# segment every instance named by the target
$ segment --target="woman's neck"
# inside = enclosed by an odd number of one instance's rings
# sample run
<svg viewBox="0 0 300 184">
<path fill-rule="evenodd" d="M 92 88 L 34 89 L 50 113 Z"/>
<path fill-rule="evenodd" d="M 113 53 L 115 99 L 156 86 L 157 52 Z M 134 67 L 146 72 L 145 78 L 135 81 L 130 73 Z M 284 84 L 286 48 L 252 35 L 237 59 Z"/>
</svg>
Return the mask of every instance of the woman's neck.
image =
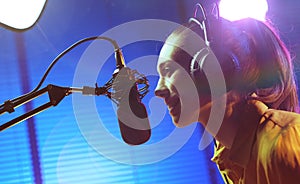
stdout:
<svg viewBox="0 0 300 184">
<path fill-rule="evenodd" d="M 258 116 L 261 117 L 268 108 L 263 102 L 256 100 L 249 100 L 247 101 L 241 98 L 233 92 L 229 92 L 224 95 L 216 100 L 212 102 L 208 103 L 200 109 L 200 113 L 199 120 L 206 128 L 206 130 L 210 132 L 221 144 L 228 148 L 230 148 L 232 144 L 239 127 L 240 122 L 249 120 L 249 123 L 258 123 L 250 121 Z M 217 107 L 221 113 L 217 113 L 213 112 L 212 107 L 213 105 Z M 218 121 L 211 121 L 211 120 L 211 116 L 215 117 L 213 119 Z M 221 116 L 219 118 L 215 116 Z"/>
</svg>

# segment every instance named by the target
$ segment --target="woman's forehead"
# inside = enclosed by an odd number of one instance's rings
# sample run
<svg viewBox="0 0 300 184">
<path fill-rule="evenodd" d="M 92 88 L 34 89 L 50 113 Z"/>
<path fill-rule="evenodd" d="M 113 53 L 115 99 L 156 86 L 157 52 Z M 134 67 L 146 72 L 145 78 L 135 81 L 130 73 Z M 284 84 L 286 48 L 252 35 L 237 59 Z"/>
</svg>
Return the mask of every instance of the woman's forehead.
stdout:
<svg viewBox="0 0 300 184">
<path fill-rule="evenodd" d="M 200 50 L 205 47 L 207 47 L 204 40 L 196 33 L 190 29 L 186 27 L 180 27 L 181 31 L 177 32 L 177 31 L 173 32 L 166 40 L 160 52 L 159 61 L 158 60 L 158 65 L 168 62 L 175 62 L 181 65 L 185 68 L 188 68 L 191 61 L 194 55 Z"/>
<path fill-rule="evenodd" d="M 204 47 L 206 47 L 206 44 L 202 37 L 197 34 L 191 30 L 187 28 L 186 27 L 187 30 L 178 34 L 179 33 L 174 33 L 169 36 L 165 42 L 164 46 L 165 46 L 169 49 L 168 47 L 175 47 L 179 48 L 185 52 L 192 56 L 194 55 L 200 50 Z"/>
<path fill-rule="evenodd" d="M 193 57 L 193 55 L 191 55 L 185 51 L 180 48 L 173 45 L 165 44 L 161 50 L 159 57 L 158 64 L 159 67 L 166 65 L 164 64 L 176 63 L 180 65 L 186 69 L 188 69 L 191 61 Z"/>
</svg>

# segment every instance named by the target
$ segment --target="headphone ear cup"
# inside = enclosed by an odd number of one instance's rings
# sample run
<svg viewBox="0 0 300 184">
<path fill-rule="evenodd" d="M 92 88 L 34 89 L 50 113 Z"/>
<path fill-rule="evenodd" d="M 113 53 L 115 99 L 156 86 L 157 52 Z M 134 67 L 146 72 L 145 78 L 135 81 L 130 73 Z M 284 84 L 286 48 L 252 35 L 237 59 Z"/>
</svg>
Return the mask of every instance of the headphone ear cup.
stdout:
<svg viewBox="0 0 300 184">
<path fill-rule="evenodd" d="M 194 82 L 197 89 L 200 94 L 210 94 L 210 88 L 206 73 L 204 72 L 213 71 L 213 69 L 205 69 L 205 67 L 212 66 L 219 67 L 217 66 L 213 65 L 209 65 L 205 62 L 218 62 L 220 68 L 221 68 L 223 76 L 224 76 L 226 87 L 226 91 L 228 91 L 232 89 L 238 79 L 238 73 L 240 70 L 240 66 L 239 62 L 237 58 L 232 52 L 228 51 L 224 51 L 221 53 L 225 53 L 227 54 L 222 54 L 213 52 L 212 50 L 207 47 L 202 49 L 194 55 L 194 56 L 191 62 L 190 69 L 190 74 Z M 217 72 L 216 74 L 212 74 L 215 75 L 219 75 Z"/>
<path fill-rule="evenodd" d="M 208 80 L 204 71 L 204 68 L 205 62 L 211 58 L 211 54 L 212 54 L 209 48 L 207 47 L 206 47 L 197 52 L 194 56 L 191 62 L 190 67 L 190 74 L 198 91 L 198 93 L 203 94 L 208 94 L 210 93 L 210 89 L 209 85 Z"/>
</svg>

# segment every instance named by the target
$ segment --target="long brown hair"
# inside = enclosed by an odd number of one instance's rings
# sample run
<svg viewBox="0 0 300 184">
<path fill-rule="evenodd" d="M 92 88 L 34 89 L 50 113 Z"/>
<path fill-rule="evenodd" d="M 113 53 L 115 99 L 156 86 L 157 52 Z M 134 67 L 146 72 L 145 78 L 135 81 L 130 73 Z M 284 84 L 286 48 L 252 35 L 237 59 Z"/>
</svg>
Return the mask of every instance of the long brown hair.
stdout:
<svg viewBox="0 0 300 184">
<path fill-rule="evenodd" d="M 291 56 L 285 45 L 271 25 L 251 18 L 235 21 L 237 22 L 232 22 L 233 26 L 238 28 L 242 33 L 242 35 L 246 35 L 248 39 L 248 44 L 244 45 L 238 39 L 240 38 L 235 35 L 228 35 L 228 38 L 233 38 L 224 40 L 224 44 L 229 46 L 238 56 L 241 64 L 241 79 L 242 81 L 239 86 L 239 89 L 247 89 L 245 94 L 247 98 L 255 98 L 267 104 L 271 108 L 292 111 L 298 111 L 298 100 L 297 89 Z M 250 94 L 255 92 L 255 96 Z"/>
</svg>

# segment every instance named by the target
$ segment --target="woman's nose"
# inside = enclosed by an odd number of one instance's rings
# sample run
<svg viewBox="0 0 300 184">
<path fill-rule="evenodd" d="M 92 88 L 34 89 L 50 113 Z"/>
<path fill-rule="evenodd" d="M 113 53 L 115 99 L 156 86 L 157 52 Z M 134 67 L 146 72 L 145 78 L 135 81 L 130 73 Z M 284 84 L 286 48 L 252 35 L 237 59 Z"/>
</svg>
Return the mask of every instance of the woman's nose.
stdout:
<svg viewBox="0 0 300 184">
<path fill-rule="evenodd" d="M 159 97 L 165 98 L 169 96 L 170 95 L 170 91 L 169 90 L 164 84 L 164 83 L 160 80 L 157 85 L 156 89 L 155 90 L 155 95 Z"/>
</svg>

